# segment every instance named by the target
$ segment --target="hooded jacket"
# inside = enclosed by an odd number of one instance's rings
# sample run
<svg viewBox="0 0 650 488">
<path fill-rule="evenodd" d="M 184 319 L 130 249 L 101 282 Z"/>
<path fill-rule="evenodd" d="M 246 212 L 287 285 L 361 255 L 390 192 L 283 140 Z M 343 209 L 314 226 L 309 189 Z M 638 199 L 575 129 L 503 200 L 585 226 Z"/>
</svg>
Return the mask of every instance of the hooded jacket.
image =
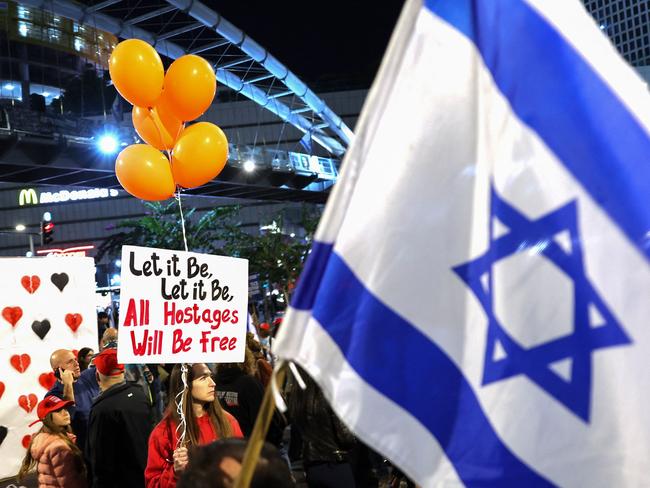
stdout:
<svg viewBox="0 0 650 488">
<path fill-rule="evenodd" d="M 87 484 L 82 470 L 83 462 L 81 456 L 75 454 L 62 438 L 58 435 L 41 432 L 34 437 L 30 450 L 32 456 L 37 462 L 37 467 L 39 488 L 86 488 Z M 70 434 L 71 441 L 75 442 L 75 436 Z"/>
</svg>

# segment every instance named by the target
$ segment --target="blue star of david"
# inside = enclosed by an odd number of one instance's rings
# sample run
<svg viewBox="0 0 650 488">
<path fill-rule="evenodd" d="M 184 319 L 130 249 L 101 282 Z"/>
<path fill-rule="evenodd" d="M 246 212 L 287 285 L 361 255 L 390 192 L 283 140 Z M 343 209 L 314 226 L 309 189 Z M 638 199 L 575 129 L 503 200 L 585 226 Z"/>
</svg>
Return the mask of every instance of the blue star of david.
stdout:
<svg viewBox="0 0 650 488">
<path fill-rule="evenodd" d="M 629 338 L 585 275 L 581 245 L 577 225 L 577 204 L 573 201 L 537 219 L 529 219 L 497 195 L 492 187 L 489 232 L 490 247 L 483 255 L 452 269 L 472 291 L 482 306 L 488 318 L 488 327 L 482 384 L 487 385 L 523 374 L 585 422 L 589 422 L 592 375 L 591 351 L 631 343 Z M 573 303 L 574 307 L 573 333 L 525 349 L 502 326 L 493 311 L 492 282 L 492 266 L 497 262 L 514 254 L 531 251 L 545 257 L 569 277 L 574 283 Z M 555 372 L 550 365 L 566 359 L 572 360 L 571 376 L 568 380 Z M 566 231 L 570 234 L 571 250 L 566 250 L 554 240 L 554 236 Z M 508 232 L 495 239 L 493 235 L 493 221 L 495 217 L 508 228 Z M 597 328 L 590 324 L 589 313 L 590 306 L 595 308 L 604 320 Z"/>
</svg>

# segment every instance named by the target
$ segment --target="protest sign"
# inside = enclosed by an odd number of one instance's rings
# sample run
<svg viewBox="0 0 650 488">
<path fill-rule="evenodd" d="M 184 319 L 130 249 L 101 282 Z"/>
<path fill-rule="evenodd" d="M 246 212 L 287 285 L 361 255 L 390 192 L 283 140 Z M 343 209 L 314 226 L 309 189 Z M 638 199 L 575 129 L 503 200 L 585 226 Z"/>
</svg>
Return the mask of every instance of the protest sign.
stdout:
<svg viewBox="0 0 650 488">
<path fill-rule="evenodd" d="M 248 290 L 248 261 L 243 259 L 170 250 L 129 246 L 124 246 L 122 250 L 120 329 L 118 336 L 118 360 L 122 363 L 240 362 L 244 360 Z"/>
</svg>

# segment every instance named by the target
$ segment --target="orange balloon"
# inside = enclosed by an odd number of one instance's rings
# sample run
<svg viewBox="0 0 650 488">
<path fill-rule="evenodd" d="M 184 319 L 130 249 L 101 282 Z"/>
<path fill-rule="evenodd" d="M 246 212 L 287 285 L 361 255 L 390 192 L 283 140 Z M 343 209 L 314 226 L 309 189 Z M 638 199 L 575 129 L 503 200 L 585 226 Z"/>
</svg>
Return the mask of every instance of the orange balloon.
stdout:
<svg viewBox="0 0 650 488">
<path fill-rule="evenodd" d="M 172 111 L 181 121 L 191 121 L 203 114 L 210 107 L 216 92 L 216 77 L 212 66 L 204 59 L 195 55 L 185 55 L 174 61 L 167 70 L 164 81 L 165 94 L 168 99 Z"/>
<path fill-rule="evenodd" d="M 175 190 L 175 184 L 173 179 L 169 161 L 165 155 L 151 146 L 144 144 L 135 144 L 127 147 L 119 153 L 116 162 L 116 175 L 120 183 L 127 192 L 134 196 L 143 200 L 154 201 L 164 200 L 172 196 Z"/>
<path fill-rule="evenodd" d="M 114 48 L 109 60 L 109 70 L 111 78 L 118 92 L 127 100 L 134 105 L 145 107 L 153 107 L 162 92 L 164 80 L 164 68 L 160 57 L 154 48 L 144 41 L 137 39 L 129 39 L 120 43 Z"/>
<path fill-rule="evenodd" d="M 177 141 L 172 154 L 172 171 L 175 182 L 185 188 L 194 188 L 202 185 L 214 179 L 223 169 L 228 159 L 228 141 L 222 130 L 214 124 L 206 122 L 200 122 L 186 128 Z"/>
<path fill-rule="evenodd" d="M 132 120 L 134 128 L 140 137 L 147 143 L 160 150 L 168 151 L 172 150 L 177 139 L 183 130 L 184 124 L 169 111 L 164 94 L 159 100 L 157 105 L 152 109 L 134 106 L 132 113 Z"/>
</svg>

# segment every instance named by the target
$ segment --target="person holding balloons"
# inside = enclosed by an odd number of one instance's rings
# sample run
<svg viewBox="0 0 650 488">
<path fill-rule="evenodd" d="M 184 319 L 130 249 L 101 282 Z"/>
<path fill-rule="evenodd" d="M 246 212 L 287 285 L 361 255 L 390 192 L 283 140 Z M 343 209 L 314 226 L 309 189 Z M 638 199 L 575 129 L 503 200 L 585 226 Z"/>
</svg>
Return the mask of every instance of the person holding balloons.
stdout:
<svg viewBox="0 0 650 488">
<path fill-rule="evenodd" d="M 151 201 L 164 200 L 173 196 L 178 188 L 193 188 L 206 184 L 217 176 L 225 166 L 228 156 L 228 141 L 222 130 L 213 123 L 199 122 L 192 125 L 186 125 L 203 114 L 211 106 L 216 90 L 216 77 L 212 66 L 204 59 L 195 55 L 185 55 L 175 60 L 165 72 L 161 58 L 153 47 L 144 41 L 137 39 L 128 39 L 117 45 L 110 56 L 109 70 L 112 81 L 120 95 L 133 105 L 132 119 L 135 130 L 146 144 L 129 145 L 116 158 L 116 176 L 125 190 L 137 198 Z"/>
</svg>

